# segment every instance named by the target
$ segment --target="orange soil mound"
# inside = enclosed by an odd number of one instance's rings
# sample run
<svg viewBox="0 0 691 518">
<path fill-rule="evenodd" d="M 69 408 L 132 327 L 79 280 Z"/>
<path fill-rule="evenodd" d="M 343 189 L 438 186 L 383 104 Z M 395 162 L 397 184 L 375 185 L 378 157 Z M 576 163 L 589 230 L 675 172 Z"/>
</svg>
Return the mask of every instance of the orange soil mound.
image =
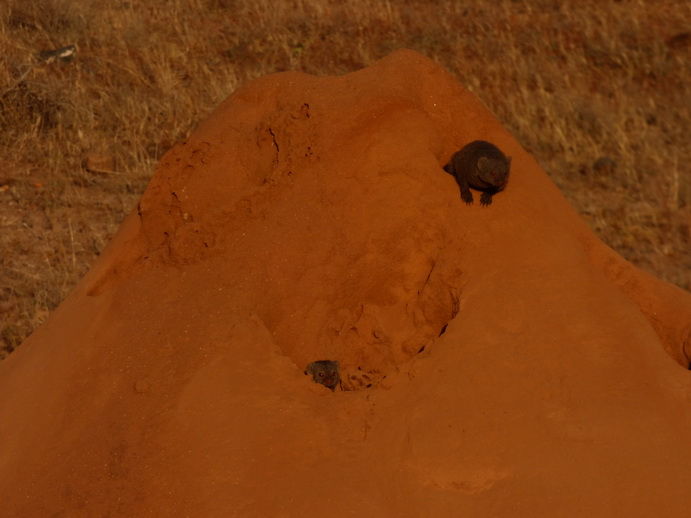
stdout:
<svg viewBox="0 0 691 518">
<path fill-rule="evenodd" d="M 691 350 L 691 295 L 633 268 L 593 236 L 533 159 L 471 94 L 430 61 L 411 51 L 400 51 L 364 70 L 341 77 L 320 78 L 287 72 L 256 80 L 237 90 L 184 142 L 165 155 L 145 195 L 95 267 L 41 329 L 0 366 L 0 498 L 3 516 L 307 516 L 316 511 L 334 516 L 686 516 L 691 502 L 691 379 L 687 369 Z M 492 141 L 512 158 L 512 179 L 490 208 L 463 205 L 454 179 L 440 168 L 454 152 L 474 138 Z M 335 358 L 342 364 L 343 389 L 333 393 L 302 374 L 307 362 Z"/>
</svg>

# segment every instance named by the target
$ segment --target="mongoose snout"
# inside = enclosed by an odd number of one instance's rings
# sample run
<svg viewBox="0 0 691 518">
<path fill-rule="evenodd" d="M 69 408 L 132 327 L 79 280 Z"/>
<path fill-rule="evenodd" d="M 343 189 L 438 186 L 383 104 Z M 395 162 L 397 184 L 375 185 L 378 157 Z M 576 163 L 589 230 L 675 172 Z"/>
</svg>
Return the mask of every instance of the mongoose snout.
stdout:
<svg viewBox="0 0 691 518">
<path fill-rule="evenodd" d="M 314 382 L 324 385 L 334 391 L 338 385 L 340 380 L 339 369 L 340 371 L 340 364 L 338 361 L 324 360 L 308 363 L 304 374 L 312 374 Z"/>
</svg>

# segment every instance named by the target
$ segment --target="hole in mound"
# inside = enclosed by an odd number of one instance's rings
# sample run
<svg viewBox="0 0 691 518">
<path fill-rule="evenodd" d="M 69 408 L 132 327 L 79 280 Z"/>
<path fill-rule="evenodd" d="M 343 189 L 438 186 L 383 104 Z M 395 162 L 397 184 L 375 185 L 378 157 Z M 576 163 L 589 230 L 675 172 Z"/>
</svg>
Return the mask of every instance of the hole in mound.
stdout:
<svg viewBox="0 0 691 518">
<path fill-rule="evenodd" d="M 355 372 L 348 373 L 346 377 L 342 379 L 342 390 L 359 390 L 369 388 L 371 388 L 377 378 L 375 374 L 362 371 L 362 367 L 358 367 Z M 383 376 L 382 380 L 387 376 Z"/>
<path fill-rule="evenodd" d="M 371 304 L 361 304 L 354 310 L 341 309 L 333 316 L 319 342 L 321 347 L 303 362 L 303 355 L 307 351 L 291 351 L 289 354 L 298 366 L 324 357 L 340 361 L 340 389 L 347 391 L 365 390 L 379 387 L 389 374 L 397 372 L 400 366 L 426 350 L 446 331 L 448 324 L 458 313 L 458 296 L 446 287 L 434 300 L 434 304 L 420 304 L 421 300 L 384 307 Z"/>
</svg>

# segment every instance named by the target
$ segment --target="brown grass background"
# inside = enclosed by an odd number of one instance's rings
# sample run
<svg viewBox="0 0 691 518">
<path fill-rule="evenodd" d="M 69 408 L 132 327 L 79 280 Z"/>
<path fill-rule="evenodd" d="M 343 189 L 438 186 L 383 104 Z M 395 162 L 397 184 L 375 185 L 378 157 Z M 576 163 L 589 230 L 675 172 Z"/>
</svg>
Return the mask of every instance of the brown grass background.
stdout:
<svg viewBox="0 0 691 518">
<path fill-rule="evenodd" d="M 241 83 L 275 71 L 296 70 L 319 75 L 343 74 L 364 67 L 399 47 L 417 50 L 444 66 L 481 99 L 536 158 L 600 237 L 627 259 L 662 278 L 691 291 L 691 147 L 688 134 L 691 117 L 691 3 L 685 0 L 565 0 L 436 1 L 396 0 L 366 3 L 356 0 L 31 0 L 5 0 L 0 6 L 0 358 L 8 355 L 42 322 L 83 275 L 140 196 L 162 154 Z M 70 44 L 78 48 L 74 60 L 44 62 L 38 54 Z"/>
</svg>

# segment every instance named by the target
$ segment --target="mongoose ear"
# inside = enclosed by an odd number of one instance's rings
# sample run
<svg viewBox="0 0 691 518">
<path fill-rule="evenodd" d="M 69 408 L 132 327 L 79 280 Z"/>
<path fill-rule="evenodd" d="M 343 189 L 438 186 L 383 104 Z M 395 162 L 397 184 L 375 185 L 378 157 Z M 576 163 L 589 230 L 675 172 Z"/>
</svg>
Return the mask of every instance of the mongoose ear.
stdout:
<svg viewBox="0 0 691 518">
<path fill-rule="evenodd" d="M 337 369 L 340 369 L 340 362 L 338 361 L 334 361 L 334 363 Z"/>
<path fill-rule="evenodd" d="M 508 157 L 507 160 L 508 166 L 512 165 L 511 164 L 511 162 L 512 158 L 510 157 Z"/>
<path fill-rule="evenodd" d="M 305 374 L 313 374 L 314 365 L 315 365 L 313 361 L 312 363 L 308 364 L 305 370 Z"/>
<path fill-rule="evenodd" d="M 476 166 L 478 170 L 482 170 L 484 165 L 488 158 L 483 156 L 478 159 Z"/>
</svg>

